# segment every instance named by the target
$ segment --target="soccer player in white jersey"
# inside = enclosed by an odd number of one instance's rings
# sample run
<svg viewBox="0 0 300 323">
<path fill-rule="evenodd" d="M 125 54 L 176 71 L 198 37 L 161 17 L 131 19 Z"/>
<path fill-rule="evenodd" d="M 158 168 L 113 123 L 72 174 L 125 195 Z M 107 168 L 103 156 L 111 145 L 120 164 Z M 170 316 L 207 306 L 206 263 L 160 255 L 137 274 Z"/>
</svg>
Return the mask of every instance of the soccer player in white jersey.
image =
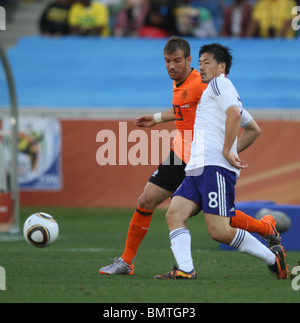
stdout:
<svg viewBox="0 0 300 323">
<path fill-rule="evenodd" d="M 285 256 L 283 248 L 279 245 L 274 246 L 269 249 L 248 232 L 241 229 L 230 227 L 230 218 L 235 215 L 235 185 L 241 170 L 249 166 L 239 159 L 237 152 L 238 136 L 243 108 L 239 95 L 233 84 L 225 75 L 229 74 L 232 61 L 231 53 L 229 49 L 219 44 L 212 44 L 201 47 L 199 56 L 201 80 L 209 85 L 204 92 L 198 105 L 195 119 L 193 140 L 190 160 L 186 167 L 186 176 L 182 184 L 174 194 L 166 218 L 170 232 L 171 248 L 178 266 L 167 274 L 154 276 L 158 279 L 196 279 L 196 274 L 191 253 L 191 236 L 186 224 L 187 219 L 203 210 L 208 232 L 212 239 L 231 246 L 244 253 L 263 260 L 278 279 L 286 279 L 288 275 L 288 270 L 284 260 Z"/>
</svg>

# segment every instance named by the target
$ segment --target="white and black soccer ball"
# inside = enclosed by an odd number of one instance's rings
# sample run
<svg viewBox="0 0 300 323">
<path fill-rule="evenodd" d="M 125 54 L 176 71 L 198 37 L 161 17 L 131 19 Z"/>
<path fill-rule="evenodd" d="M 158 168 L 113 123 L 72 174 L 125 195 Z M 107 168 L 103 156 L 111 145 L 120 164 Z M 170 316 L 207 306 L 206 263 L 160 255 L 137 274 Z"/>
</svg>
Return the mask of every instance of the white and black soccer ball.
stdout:
<svg viewBox="0 0 300 323">
<path fill-rule="evenodd" d="M 258 221 L 259 220 L 266 215 L 270 215 L 274 217 L 276 224 L 276 228 L 279 233 L 283 233 L 287 231 L 288 231 L 291 226 L 291 220 L 287 215 L 287 214 L 281 211 L 274 210 L 265 208 L 263 208 L 256 213 L 255 217 Z"/>
<path fill-rule="evenodd" d="M 57 223 L 53 217 L 48 214 L 43 212 L 39 212 L 31 215 L 24 223 L 23 232 L 25 239 L 28 243 L 36 247 L 43 248 L 49 246 L 54 243 L 58 236 L 59 232 L 59 227 Z"/>
</svg>

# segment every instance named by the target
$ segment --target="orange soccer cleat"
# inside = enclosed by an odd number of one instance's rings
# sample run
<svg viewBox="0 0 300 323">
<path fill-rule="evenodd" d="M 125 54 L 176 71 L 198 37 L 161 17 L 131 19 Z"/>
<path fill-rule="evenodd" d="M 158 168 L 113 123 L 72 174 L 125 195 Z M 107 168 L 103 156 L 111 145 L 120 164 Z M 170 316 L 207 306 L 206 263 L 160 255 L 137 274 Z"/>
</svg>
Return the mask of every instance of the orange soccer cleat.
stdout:
<svg viewBox="0 0 300 323">
<path fill-rule="evenodd" d="M 282 244 L 281 243 L 281 240 L 280 235 L 277 230 L 276 227 L 276 223 L 274 217 L 270 215 L 265 215 L 260 221 L 267 224 L 269 228 L 268 234 L 262 237 L 268 244 L 270 249 L 273 246 Z"/>
</svg>

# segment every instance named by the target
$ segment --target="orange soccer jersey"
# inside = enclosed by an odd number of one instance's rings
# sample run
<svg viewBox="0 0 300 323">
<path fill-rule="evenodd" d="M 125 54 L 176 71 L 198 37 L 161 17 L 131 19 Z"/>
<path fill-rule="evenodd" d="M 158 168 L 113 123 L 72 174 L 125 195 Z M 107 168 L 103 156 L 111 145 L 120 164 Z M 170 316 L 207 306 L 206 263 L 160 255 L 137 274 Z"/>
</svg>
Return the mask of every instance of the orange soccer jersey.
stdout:
<svg viewBox="0 0 300 323">
<path fill-rule="evenodd" d="M 175 121 L 177 132 L 176 136 L 175 136 L 172 148 L 175 154 L 179 157 L 186 163 L 189 161 L 191 152 L 191 145 L 193 137 L 193 131 L 194 125 L 197 106 L 203 92 L 206 88 L 208 84 L 202 83 L 200 74 L 197 70 L 193 69 L 193 70 L 188 77 L 183 83 L 178 86 L 173 81 L 173 108 L 175 117 Z"/>
</svg>

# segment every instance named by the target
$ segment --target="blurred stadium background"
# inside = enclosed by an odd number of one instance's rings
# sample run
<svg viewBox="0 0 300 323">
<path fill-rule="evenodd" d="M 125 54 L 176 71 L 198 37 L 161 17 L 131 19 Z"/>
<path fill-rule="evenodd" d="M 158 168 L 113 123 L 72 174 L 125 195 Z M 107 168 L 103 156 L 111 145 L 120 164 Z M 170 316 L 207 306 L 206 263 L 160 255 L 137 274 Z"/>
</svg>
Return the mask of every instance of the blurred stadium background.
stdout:
<svg viewBox="0 0 300 323">
<path fill-rule="evenodd" d="M 127 121 L 127 134 L 134 130 L 133 119 L 144 113 L 153 113 L 171 108 L 172 84 L 166 72 L 163 57 L 163 49 L 167 38 L 108 38 L 69 36 L 57 38 L 40 36 L 38 25 L 38 20 L 48 1 L 9 1 L 4 4 L 7 9 L 6 31 L 0 31 L 0 39 L 10 63 L 15 83 L 19 113 L 19 173 L 20 207 L 135 207 L 137 199 L 150 175 L 156 169 L 156 165 L 112 165 L 100 166 L 96 156 L 103 142 L 97 142 L 97 134 L 102 130 L 112 130 L 117 136 L 117 148 L 120 144 L 119 131 L 119 121 Z M 286 212 L 292 219 L 290 238 L 292 250 L 298 250 L 299 240 L 297 233 L 300 228 L 299 216 L 300 204 L 300 106 L 300 50 L 299 39 L 263 38 L 242 39 L 232 38 L 200 38 L 190 37 L 189 41 L 192 49 L 193 66 L 198 69 L 198 52 L 201 45 L 214 41 L 223 43 L 233 49 L 234 61 L 230 77 L 238 89 L 244 105 L 257 120 L 263 131 L 256 144 L 241 155 L 250 165 L 249 169 L 243 172 L 238 182 L 236 197 L 241 209 L 253 215 L 264 206 Z M 0 107 L 2 131 L 9 131 L 10 98 L 4 68 L 0 65 Z M 4 197 L 9 187 L 1 194 L 2 212 L 0 222 L 7 222 L 7 201 Z M 5 151 L 5 169 L 9 169 L 10 161 L 9 152 Z M 174 130 L 174 124 L 160 125 L 157 129 Z M 3 136 L 4 149 L 9 141 L 8 137 Z M 127 142 L 128 151 L 136 142 Z"/>
</svg>

